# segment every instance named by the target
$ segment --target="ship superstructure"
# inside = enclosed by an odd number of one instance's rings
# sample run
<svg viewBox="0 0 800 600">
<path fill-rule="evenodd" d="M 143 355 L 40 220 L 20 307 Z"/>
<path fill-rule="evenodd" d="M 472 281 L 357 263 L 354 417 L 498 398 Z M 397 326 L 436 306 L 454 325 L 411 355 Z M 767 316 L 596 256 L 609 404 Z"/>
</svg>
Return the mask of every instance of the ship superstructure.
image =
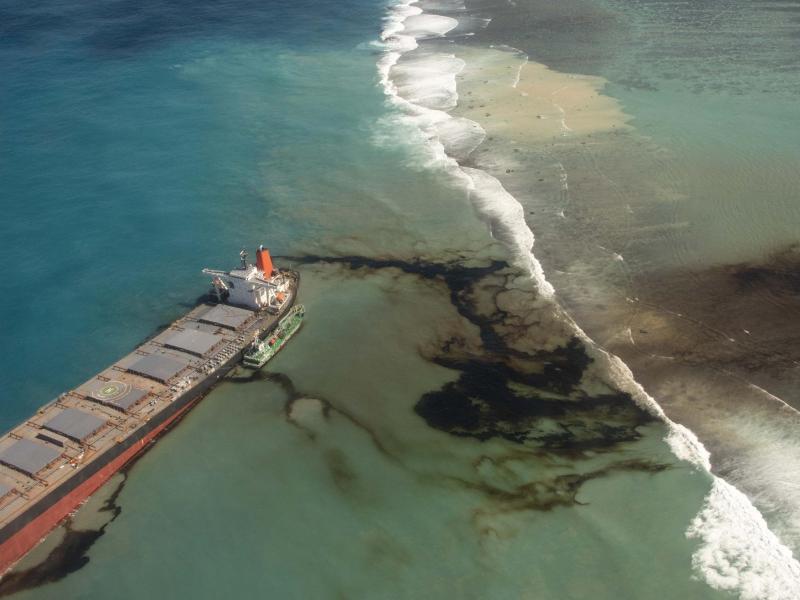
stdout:
<svg viewBox="0 0 800 600">
<path fill-rule="evenodd" d="M 267 250 L 259 247 L 257 265 L 247 265 L 243 251 L 241 268 L 229 271 L 203 270 L 214 278 L 212 300 L 201 304 L 103 371 L 39 409 L 36 414 L 0 438 L 0 573 L 4 572 L 102 484 L 186 411 L 238 362 L 255 337 L 266 337 L 293 305 L 299 280 L 295 272 L 275 270 Z M 219 289 L 217 278 L 227 286 L 227 293 Z"/>
<path fill-rule="evenodd" d="M 206 269 L 202 271 L 212 277 L 213 292 L 218 301 L 255 310 L 266 309 L 273 312 L 278 311 L 288 294 L 288 289 L 291 284 L 291 279 L 274 267 L 269 251 L 261 245 L 256 252 L 256 264 L 247 264 L 247 251 L 242 250 L 240 254 L 241 266 L 237 269 L 226 271 Z"/>
</svg>

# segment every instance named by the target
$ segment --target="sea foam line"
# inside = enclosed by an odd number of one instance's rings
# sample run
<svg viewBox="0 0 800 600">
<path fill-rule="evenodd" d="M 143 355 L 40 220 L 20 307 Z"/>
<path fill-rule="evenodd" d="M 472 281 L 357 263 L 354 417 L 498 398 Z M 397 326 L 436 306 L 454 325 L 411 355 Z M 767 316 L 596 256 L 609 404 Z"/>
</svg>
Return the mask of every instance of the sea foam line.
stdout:
<svg viewBox="0 0 800 600">
<path fill-rule="evenodd" d="M 427 54 L 411 62 L 410 66 L 399 66 L 398 62 L 403 54 L 418 47 L 416 33 L 422 29 L 430 38 L 431 25 L 420 28 L 419 20 L 426 14 L 414 11 L 416 0 L 404 0 L 390 8 L 381 41 L 387 45 L 385 54 L 378 62 L 380 81 L 390 102 L 403 112 L 405 119 L 421 131 L 435 159 L 428 163 L 435 163 L 468 189 L 471 202 L 482 219 L 489 225 L 492 235 L 511 249 L 515 264 L 530 275 L 542 297 L 552 297 L 555 291 L 544 275 L 542 267 L 532 251 L 535 240 L 534 234 L 524 221 L 523 207 L 503 187 L 499 180 L 482 170 L 461 167 L 455 158 L 460 154 L 467 155 L 485 139 L 485 131 L 474 121 L 463 118 L 454 118 L 445 111 L 456 105 L 458 97 L 455 77 L 463 67 L 463 60 L 459 69 L 453 69 L 453 56 L 439 53 Z M 396 69 L 407 80 L 415 68 L 422 80 L 410 98 L 403 95 L 401 87 L 392 79 L 391 72 Z M 458 25 L 457 19 L 448 22 L 449 29 L 444 29 L 444 22 L 434 19 L 428 23 L 442 25 L 435 33 L 441 37 Z M 450 98 L 450 103 L 424 101 L 445 98 Z M 405 26 L 409 19 L 415 19 L 412 29 L 407 30 Z"/>
<path fill-rule="evenodd" d="M 699 546 L 692 557 L 694 570 L 713 588 L 736 592 L 742 600 L 792 600 L 800 598 L 800 564 L 769 528 L 762 515 L 742 492 L 712 473 L 710 454 L 692 431 L 669 418 L 658 403 L 642 387 L 622 360 L 595 344 L 573 319 L 556 307 L 587 345 L 605 357 L 613 380 L 622 391 L 627 391 L 638 404 L 662 420 L 669 430 L 665 440 L 676 457 L 688 462 L 710 477 L 711 488 L 700 511 L 686 530 L 687 537 L 698 540 Z M 413 103 L 402 97 L 391 77 L 391 71 L 405 53 L 418 48 L 417 39 L 443 36 L 458 25 L 457 19 L 425 14 L 416 4 L 417 0 L 401 0 L 389 8 L 381 38 L 385 53 L 377 64 L 382 88 L 389 99 L 422 134 L 437 163 L 466 186 L 475 209 L 489 225 L 492 234 L 509 248 L 516 264 L 529 273 L 543 296 L 553 299 L 555 292 L 533 252 L 535 237 L 525 221 L 523 207 L 494 177 L 479 169 L 461 167 L 448 151 L 439 134 L 454 120 L 447 112 Z M 448 95 L 458 101 L 454 72 L 445 77 L 434 78 L 428 83 L 447 87 Z M 464 128 L 480 135 L 480 142 L 486 134 L 478 123 L 460 118 Z M 519 83 L 520 71 L 513 87 Z"/>
</svg>

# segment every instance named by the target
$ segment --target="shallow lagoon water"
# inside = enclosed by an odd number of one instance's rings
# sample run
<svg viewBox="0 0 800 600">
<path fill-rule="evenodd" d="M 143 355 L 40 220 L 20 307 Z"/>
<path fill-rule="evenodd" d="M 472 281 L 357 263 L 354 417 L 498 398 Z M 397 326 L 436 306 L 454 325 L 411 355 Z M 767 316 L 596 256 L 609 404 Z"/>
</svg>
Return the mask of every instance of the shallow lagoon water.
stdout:
<svg viewBox="0 0 800 600">
<path fill-rule="evenodd" d="M 676 458 L 663 440 L 669 429 L 619 391 L 572 337 L 575 331 L 523 276 L 503 264 L 516 259 L 501 243 L 504 231 L 486 226 L 487 213 L 456 178 L 376 85 L 377 36 L 385 6 L 351 3 L 324 14 L 325 28 L 308 19 L 310 6 L 271 7 L 231 4 L 221 22 L 211 6 L 197 14 L 208 21 L 196 28 L 182 15 L 171 26 L 114 49 L 104 21 L 95 36 L 77 38 L 78 55 L 55 34 L 48 42 L 74 62 L 89 47 L 95 69 L 67 87 L 84 98 L 65 105 L 83 115 L 88 102 L 99 130 L 92 139 L 119 145 L 101 169 L 71 152 L 76 142 L 68 137 L 54 156 L 82 175 L 41 180 L 42 159 L 24 160 L 41 130 L 16 134 L 24 152 L 3 151 L 19 165 L 2 173 L 10 188 L 30 194 L 31 202 L 8 205 L 65 251 L 56 256 L 75 267 L 63 269 L 53 255 L 17 272 L 23 282 L 41 275 L 64 279 L 50 304 L 9 305 L 16 317 L 4 322 L 4 338 L 26 340 L 17 362 L 4 368 L 3 378 L 21 399 L 2 416 L 13 424 L 51 395 L 78 382 L 182 311 L 204 289 L 199 267 L 223 265 L 243 245 L 263 241 L 303 273 L 302 301 L 308 306 L 308 321 L 296 339 L 258 377 L 234 374 L 126 473 L 103 490 L 117 511 L 99 510 L 99 501 L 87 503 L 70 527 L 90 532 L 108 522 L 94 542 L 71 556 L 72 574 L 61 562 L 35 567 L 62 534 L 20 566 L 4 587 L 46 584 L 17 594 L 29 597 L 221 596 L 360 597 L 712 598 L 729 596 L 706 585 L 691 567 L 700 543 L 685 534 L 713 485 L 708 473 Z M 33 335 L 57 306 L 66 318 L 44 348 Z M 32 209 L 64 197 L 65 185 L 75 197 L 96 189 L 86 205 L 59 204 L 64 212 Z M 11 97 L 21 114 L 43 112 L 23 85 Z M 7 222 L 9 248 L 24 266 L 21 241 L 32 234 Z M 545 232 L 537 232 L 536 253 L 546 261 L 559 253 Z M 120 108 L 131 126 L 128 138 L 115 132 Z M 54 352 L 59 357 L 45 376 L 35 366 Z M 74 342 L 89 328 L 94 335 L 75 353 Z M 169 100 L 170 110 L 153 110 L 152 98 Z M 489 138 L 481 149 L 491 154 L 503 140 Z M 748 597 L 771 597 L 757 585 Z M 561 182 L 551 169 L 541 183 Z M 45 75 L 58 63 L 37 63 Z M 13 52 L 33 52 L 27 41 Z"/>
<path fill-rule="evenodd" d="M 625 459 L 644 459 L 668 467 L 655 473 L 613 473 L 580 486 L 575 504 L 537 511 L 505 502 L 497 490 L 539 481 L 545 487 L 552 476 L 573 473 L 571 460 L 547 458 L 508 442 L 461 440 L 427 427 L 411 410 L 421 394 L 452 379 L 453 372 L 432 365 L 418 356 L 416 346 L 427 344 L 438 323 L 456 318 L 434 286 L 420 285 L 408 276 L 374 274 L 350 281 L 337 270 L 305 273 L 303 295 L 310 317 L 288 351 L 276 358 L 265 375 L 279 381 L 225 382 L 131 469 L 117 502 L 123 511 L 89 551 L 90 564 L 58 583 L 19 597 L 64 593 L 76 597 L 161 595 L 207 597 L 258 593 L 286 597 L 514 597 L 534 592 L 538 598 L 585 597 L 716 597 L 703 583 L 674 575 L 685 572 L 693 547 L 682 531 L 707 489 L 707 479 L 668 453 L 659 426 L 646 427 L 642 440 L 619 449 Z M 585 459 L 579 468 L 589 470 L 621 458 L 616 454 Z M 298 396 L 289 406 L 284 377 L 293 382 Z M 496 492 L 488 495 L 469 483 L 494 485 Z M 412 332 L 406 325 L 410 317 L 422 321 Z M 657 548 L 657 561 L 647 549 Z"/>
</svg>

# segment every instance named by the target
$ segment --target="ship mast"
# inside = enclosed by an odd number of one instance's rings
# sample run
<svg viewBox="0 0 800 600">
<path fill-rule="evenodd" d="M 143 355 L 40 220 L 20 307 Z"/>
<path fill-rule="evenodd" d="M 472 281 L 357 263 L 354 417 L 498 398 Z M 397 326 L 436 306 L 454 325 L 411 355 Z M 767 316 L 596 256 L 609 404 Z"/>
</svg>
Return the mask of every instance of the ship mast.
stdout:
<svg viewBox="0 0 800 600">
<path fill-rule="evenodd" d="M 247 264 L 248 253 L 246 249 L 242 249 L 239 254 L 240 267 L 227 271 L 206 268 L 202 270 L 204 274 L 211 276 L 213 288 L 212 292 L 216 297 L 217 301 L 258 310 L 265 308 L 276 310 L 286 297 L 287 281 L 273 265 L 269 250 L 261 246 L 257 247 L 255 264 Z"/>
</svg>

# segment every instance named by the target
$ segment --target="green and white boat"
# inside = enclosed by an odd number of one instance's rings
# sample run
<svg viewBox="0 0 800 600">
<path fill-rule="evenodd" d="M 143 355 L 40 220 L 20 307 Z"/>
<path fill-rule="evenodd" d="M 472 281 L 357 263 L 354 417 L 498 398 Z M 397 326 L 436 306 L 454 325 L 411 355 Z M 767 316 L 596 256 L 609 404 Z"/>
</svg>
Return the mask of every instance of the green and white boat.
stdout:
<svg viewBox="0 0 800 600">
<path fill-rule="evenodd" d="M 305 314 L 304 305 L 296 305 L 281 319 L 273 331 L 263 340 L 256 338 L 250 348 L 244 352 L 243 365 L 250 368 L 257 369 L 263 367 L 286 343 L 300 328 Z"/>
</svg>

